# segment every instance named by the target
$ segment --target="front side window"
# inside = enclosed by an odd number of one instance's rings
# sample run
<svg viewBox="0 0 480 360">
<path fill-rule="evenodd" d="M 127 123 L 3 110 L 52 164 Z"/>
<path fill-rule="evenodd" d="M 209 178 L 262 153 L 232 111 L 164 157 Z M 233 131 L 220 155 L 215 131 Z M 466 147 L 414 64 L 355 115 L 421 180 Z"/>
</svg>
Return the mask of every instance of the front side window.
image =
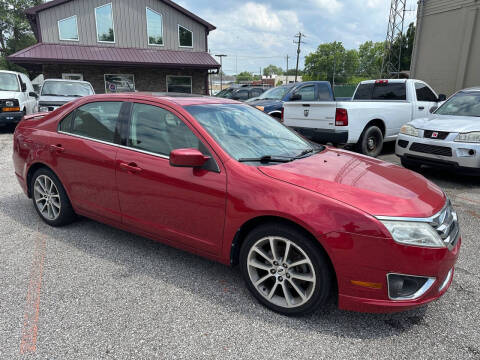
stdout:
<svg viewBox="0 0 480 360">
<path fill-rule="evenodd" d="M 115 42 L 114 25 L 113 16 L 113 12 L 112 3 L 110 3 L 99 7 L 98 6 L 95 10 L 96 23 L 97 37 L 97 42 L 111 42 L 111 43 Z"/>
<path fill-rule="evenodd" d="M 0 91 L 7 91 L 18 92 L 20 91 L 19 82 L 16 75 L 15 74 L 7 73 L 0 73 Z"/>
<path fill-rule="evenodd" d="M 131 118 L 128 145 L 133 148 L 164 156 L 169 156 L 172 150 L 190 148 L 198 149 L 203 152 L 201 143 L 189 128 L 176 116 L 170 112 L 160 107 L 145 104 L 135 103 L 133 107 Z"/>
<path fill-rule="evenodd" d="M 60 130 L 66 132 L 94 139 L 112 143 L 115 143 L 116 126 L 123 102 L 94 102 L 82 106 L 75 110 L 73 114 L 73 119 L 70 115 L 63 119 L 59 127 Z"/>
<path fill-rule="evenodd" d="M 188 93 L 192 93 L 192 78 L 189 76 L 167 76 L 167 92 Z"/>
<path fill-rule="evenodd" d="M 59 37 L 60 40 L 69 41 L 78 41 L 79 39 L 78 32 L 77 17 L 76 15 L 71 17 L 58 21 L 58 25 Z"/>
<path fill-rule="evenodd" d="M 310 86 L 305 86 L 301 88 L 295 92 L 295 95 L 300 95 L 301 97 L 301 101 L 315 101 L 315 86 L 313 85 L 308 85 Z"/>
<path fill-rule="evenodd" d="M 147 7 L 146 9 L 147 23 L 147 27 L 148 45 L 164 45 L 163 40 L 163 20 L 161 14 Z"/>
<path fill-rule="evenodd" d="M 180 47 L 193 47 L 193 32 L 184 27 L 178 24 L 178 28 L 179 42 Z"/>
<path fill-rule="evenodd" d="M 193 105 L 184 107 L 211 135 L 220 146 L 236 160 L 255 158 L 260 158 L 266 156 L 291 158 L 300 155 L 304 150 L 313 149 L 312 145 L 276 120 L 250 106 L 239 104 L 211 104 L 209 105 Z"/>
<path fill-rule="evenodd" d="M 439 115 L 460 116 L 480 117 L 480 92 L 459 92 L 442 105 L 435 113 Z"/>
<path fill-rule="evenodd" d="M 247 90 L 238 90 L 234 97 L 239 100 L 247 100 L 249 97 L 249 91 Z"/>
<path fill-rule="evenodd" d="M 415 83 L 416 94 L 417 98 L 418 101 L 435 102 L 437 101 L 437 97 L 430 88 L 426 85 L 422 83 Z"/>
<path fill-rule="evenodd" d="M 269 90 L 268 90 L 261 95 L 260 95 L 258 99 L 271 100 L 282 100 L 287 93 L 291 90 L 291 86 L 278 86 L 280 87 L 273 88 Z"/>
</svg>

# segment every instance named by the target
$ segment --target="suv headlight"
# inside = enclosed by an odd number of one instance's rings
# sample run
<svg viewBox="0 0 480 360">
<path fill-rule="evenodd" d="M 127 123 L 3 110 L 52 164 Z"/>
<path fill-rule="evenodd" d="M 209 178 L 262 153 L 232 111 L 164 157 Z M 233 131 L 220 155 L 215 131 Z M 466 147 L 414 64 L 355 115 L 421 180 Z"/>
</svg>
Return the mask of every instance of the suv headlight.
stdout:
<svg viewBox="0 0 480 360">
<path fill-rule="evenodd" d="M 418 129 L 410 125 L 406 124 L 407 125 L 402 126 L 399 133 L 415 137 L 419 137 L 419 133 Z"/>
<path fill-rule="evenodd" d="M 480 143 L 480 132 L 471 132 L 467 133 L 461 133 L 456 137 L 454 141 L 457 142 L 476 143 Z"/>
<path fill-rule="evenodd" d="M 437 248 L 441 248 L 446 247 L 445 243 L 429 223 L 401 221 L 381 221 L 388 230 L 394 240 L 398 243 L 406 245 L 426 247 Z"/>
</svg>

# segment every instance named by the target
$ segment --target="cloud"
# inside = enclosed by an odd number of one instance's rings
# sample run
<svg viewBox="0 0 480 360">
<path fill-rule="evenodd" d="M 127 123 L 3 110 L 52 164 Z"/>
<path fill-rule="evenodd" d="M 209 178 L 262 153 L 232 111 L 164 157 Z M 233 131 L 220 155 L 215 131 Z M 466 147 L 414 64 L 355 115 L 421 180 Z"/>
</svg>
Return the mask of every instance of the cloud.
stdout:
<svg viewBox="0 0 480 360">
<path fill-rule="evenodd" d="M 372 8 L 377 8 L 384 4 L 384 0 L 367 0 L 367 7 Z"/>
<path fill-rule="evenodd" d="M 331 14 L 336 13 L 342 9 L 343 7 L 343 3 L 342 3 L 338 0 L 312 0 L 312 3 L 322 10 L 325 10 Z M 375 0 L 367 0 L 370 1 L 377 1 Z"/>
</svg>

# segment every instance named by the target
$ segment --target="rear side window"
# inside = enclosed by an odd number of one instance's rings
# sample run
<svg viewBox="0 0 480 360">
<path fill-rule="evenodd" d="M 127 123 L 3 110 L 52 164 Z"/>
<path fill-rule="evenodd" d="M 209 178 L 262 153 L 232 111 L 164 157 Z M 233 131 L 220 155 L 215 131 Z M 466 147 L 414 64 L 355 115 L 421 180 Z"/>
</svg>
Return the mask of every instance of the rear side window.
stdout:
<svg viewBox="0 0 480 360">
<path fill-rule="evenodd" d="M 372 98 L 372 94 L 374 86 L 374 84 L 372 83 L 367 83 L 365 84 L 360 84 L 357 89 L 355 93 L 354 100 L 371 100 Z"/>
<path fill-rule="evenodd" d="M 375 85 L 373 91 L 372 100 L 385 100 L 406 101 L 406 83 L 390 83 L 385 85 L 383 84 Z"/>
<path fill-rule="evenodd" d="M 116 127 L 121 108 L 123 103 L 121 102 L 94 102 L 79 107 L 76 111 L 65 118 L 60 125 L 60 130 L 74 134 L 87 137 L 93 139 L 114 143 Z"/>
<path fill-rule="evenodd" d="M 435 102 L 437 101 L 437 97 L 429 87 L 422 83 L 415 83 L 416 94 L 417 98 L 418 101 Z"/>
<path fill-rule="evenodd" d="M 329 87 L 327 84 L 319 84 L 318 87 L 318 100 L 321 101 L 333 101 Z"/>
<path fill-rule="evenodd" d="M 249 97 L 249 91 L 247 90 L 240 90 L 236 93 L 235 97 L 240 100 L 247 100 Z"/>
<path fill-rule="evenodd" d="M 251 92 L 251 97 L 256 97 L 260 96 L 263 92 L 261 89 L 252 89 Z"/>
<path fill-rule="evenodd" d="M 313 85 L 308 85 L 310 86 L 305 86 L 296 91 L 295 94 L 297 94 L 301 96 L 301 101 L 315 101 L 315 86 Z"/>
</svg>

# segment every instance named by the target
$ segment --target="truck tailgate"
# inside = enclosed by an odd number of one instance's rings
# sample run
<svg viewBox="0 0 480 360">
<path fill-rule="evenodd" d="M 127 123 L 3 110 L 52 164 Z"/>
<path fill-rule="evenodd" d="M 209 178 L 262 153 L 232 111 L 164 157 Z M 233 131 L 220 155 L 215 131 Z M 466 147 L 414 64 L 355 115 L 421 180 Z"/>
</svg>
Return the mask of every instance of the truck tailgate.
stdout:
<svg viewBox="0 0 480 360">
<path fill-rule="evenodd" d="M 320 129 L 331 130 L 335 129 L 335 124 L 336 102 L 288 102 L 284 104 L 284 124 L 291 127 Z"/>
</svg>

